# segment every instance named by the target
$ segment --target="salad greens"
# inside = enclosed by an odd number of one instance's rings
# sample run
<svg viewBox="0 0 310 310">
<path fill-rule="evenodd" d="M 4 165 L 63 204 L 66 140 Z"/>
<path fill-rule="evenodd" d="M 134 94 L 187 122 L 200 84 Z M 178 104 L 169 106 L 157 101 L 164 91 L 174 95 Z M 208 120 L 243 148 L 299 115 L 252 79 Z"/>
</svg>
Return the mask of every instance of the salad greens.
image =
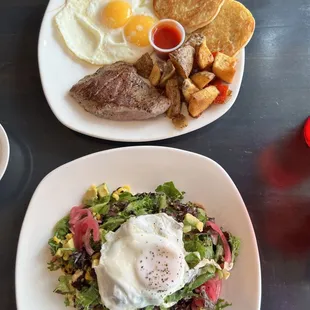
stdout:
<svg viewBox="0 0 310 310">
<path fill-rule="evenodd" d="M 52 271 L 61 269 L 63 273 L 58 280 L 58 284 L 54 291 L 65 296 L 65 306 L 72 306 L 78 309 L 95 310 L 101 310 L 106 309 L 101 301 L 94 266 L 99 264 L 101 244 L 106 241 L 105 236 L 108 232 L 116 230 L 130 218 L 147 214 L 165 213 L 173 217 L 176 221 L 184 223 L 183 238 L 184 248 L 187 253 L 185 259 L 190 269 L 199 268 L 198 276 L 180 290 L 165 298 L 165 305 L 173 305 L 168 308 L 164 306 L 148 306 L 144 310 L 158 310 L 169 309 L 176 310 L 190 308 L 195 299 L 203 297 L 205 301 L 203 309 L 221 310 L 231 305 L 219 298 L 216 302 L 211 302 L 208 298 L 208 292 L 202 293 L 200 287 L 209 280 L 220 279 L 230 274 L 227 270 L 222 269 L 225 261 L 223 245 L 220 238 L 214 238 L 214 231 L 206 226 L 206 222 L 214 219 L 209 218 L 200 205 L 191 202 L 185 203 L 181 202 L 185 193 L 177 189 L 173 182 L 166 182 L 156 188 L 155 192 L 147 193 L 132 194 L 128 186 L 120 187 L 110 193 L 105 183 L 97 187 L 92 185 L 84 195 L 83 202 L 85 208 L 89 209 L 99 226 L 100 240 L 96 242 L 91 239 L 91 246 L 94 252 L 91 256 L 84 248 L 78 251 L 74 246 L 73 235 L 70 230 L 69 215 L 61 219 L 55 226 L 52 239 L 51 237 L 48 242 L 52 257 L 48 268 Z M 240 239 L 225 231 L 230 248 L 232 259 L 231 263 L 235 262 L 240 250 Z"/>
</svg>

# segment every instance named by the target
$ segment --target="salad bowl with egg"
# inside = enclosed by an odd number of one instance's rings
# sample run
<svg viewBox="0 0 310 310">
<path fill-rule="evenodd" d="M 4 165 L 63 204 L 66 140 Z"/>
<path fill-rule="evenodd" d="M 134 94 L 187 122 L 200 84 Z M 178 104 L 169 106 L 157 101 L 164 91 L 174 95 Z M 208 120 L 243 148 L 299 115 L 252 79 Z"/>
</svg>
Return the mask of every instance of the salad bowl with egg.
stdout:
<svg viewBox="0 0 310 310">
<path fill-rule="evenodd" d="M 124 304 L 131 309 L 152 309 L 177 307 L 181 309 L 200 308 L 207 300 L 209 308 L 219 298 L 218 305 L 232 304 L 230 310 L 260 310 L 260 265 L 256 239 L 249 215 L 238 190 L 223 168 L 209 158 L 189 152 L 163 147 L 143 146 L 117 149 L 92 154 L 61 166 L 49 174 L 41 181 L 30 202 L 20 234 L 16 263 L 16 298 L 18 310 L 43 310 L 67 309 L 63 301 L 80 309 L 106 308 L 112 309 Z M 236 258 L 238 240 L 232 236 L 238 237 L 241 241 L 238 258 Z M 92 186 L 87 190 L 91 184 L 100 184 L 107 180 L 107 185 Z"/>
<path fill-rule="evenodd" d="M 49 241 L 52 257 L 48 267 L 52 271 L 61 269 L 63 273 L 59 278 L 54 292 L 64 295 L 66 305 L 81 309 L 101 309 L 120 310 L 143 309 L 223 309 L 231 305 L 220 298 L 222 282 L 228 278 L 238 255 L 241 243 L 239 239 L 221 228 L 215 223 L 215 219 L 208 216 L 202 206 L 191 202 L 183 202 L 183 193 L 176 189 L 172 181 L 156 187 L 155 192 L 132 194 L 129 186 L 120 187 L 110 193 L 105 183 L 98 186 L 92 185 L 84 195 L 82 205 L 73 207 L 68 215 L 59 221 L 56 225 L 53 236 Z"/>
</svg>

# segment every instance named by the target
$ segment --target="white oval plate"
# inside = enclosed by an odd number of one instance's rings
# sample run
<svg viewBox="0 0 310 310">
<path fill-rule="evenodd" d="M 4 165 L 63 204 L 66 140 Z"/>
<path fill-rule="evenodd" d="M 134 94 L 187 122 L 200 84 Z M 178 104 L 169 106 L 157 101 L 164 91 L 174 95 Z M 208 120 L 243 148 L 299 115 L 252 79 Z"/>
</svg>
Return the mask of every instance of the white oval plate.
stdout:
<svg viewBox="0 0 310 310">
<path fill-rule="evenodd" d="M 53 227 L 58 220 L 68 213 L 71 207 L 80 203 L 82 195 L 90 184 L 107 182 L 110 188 L 116 188 L 123 184 L 130 184 L 134 192 L 153 191 L 157 185 L 173 180 L 178 189 L 186 191 L 185 199 L 202 203 L 207 209 L 208 214 L 215 217 L 220 225 L 242 239 L 241 253 L 229 280 L 224 283 L 222 297 L 233 303 L 232 310 L 256 310 L 260 309 L 261 289 L 261 278 L 259 256 L 255 234 L 245 205 L 235 185 L 226 172 L 216 163 L 210 159 L 193 153 L 170 148 L 144 146 L 116 149 L 93 154 L 76 160 L 58 168 L 45 177 L 36 190 L 29 205 L 20 234 L 16 264 L 16 297 L 19 310 L 45 310 L 66 309 L 63 303 L 63 296 L 53 293 L 59 273 L 47 271 L 47 262 L 51 258 L 47 243 L 52 234 Z"/>
<path fill-rule="evenodd" d="M 54 17 L 64 3 L 64 0 L 50 0 L 43 19 L 40 32 L 38 50 L 38 55 L 40 74 L 44 92 L 51 109 L 59 121 L 68 128 L 86 135 L 109 140 L 118 141 L 135 142 L 152 141 L 170 138 L 185 134 L 191 132 L 207 125 L 224 115 L 233 105 L 238 95 L 242 80 L 244 68 L 245 54 L 243 48 L 238 57 L 237 71 L 234 82 L 231 86 L 232 96 L 226 104 L 220 105 L 214 105 L 204 112 L 200 118 L 194 119 L 188 117 L 189 121 L 189 125 L 185 129 L 179 130 L 175 129 L 170 120 L 163 115 L 151 120 L 141 121 L 124 122 L 101 119 L 87 112 L 67 94 L 73 85 L 86 75 L 94 73 L 98 67 L 86 63 L 81 61 L 70 52 L 64 44 L 54 24 Z M 186 107 L 183 112 L 188 115 Z"/>
<path fill-rule="evenodd" d="M 6 133 L 4 129 L 0 123 L 0 180 L 1 180 L 5 172 L 9 161 L 10 151 L 9 141 Z"/>
</svg>

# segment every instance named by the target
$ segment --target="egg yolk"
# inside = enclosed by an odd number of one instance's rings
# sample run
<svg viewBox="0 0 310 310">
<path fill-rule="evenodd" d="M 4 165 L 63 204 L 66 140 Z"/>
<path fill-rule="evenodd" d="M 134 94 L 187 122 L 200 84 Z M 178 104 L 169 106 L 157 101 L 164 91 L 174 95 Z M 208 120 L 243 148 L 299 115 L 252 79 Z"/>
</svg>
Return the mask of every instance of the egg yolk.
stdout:
<svg viewBox="0 0 310 310">
<path fill-rule="evenodd" d="M 107 4 L 103 9 L 101 13 L 101 17 L 102 21 L 103 24 L 110 28 L 118 28 L 123 26 L 126 24 L 132 13 L 131 5 L 128 2 L 124 1 L 112 1 Z"/>
<path fill-rule="evenodd" d="M 140 47 L 144 47 L 149 45 L 150 44 L 148 35 L 150 30 L 154 24 L 155 22 L 153 18 L 149 16 L 141 15 L 136 15 L 131 18 L 127 24 L 124 29 L 125 36 L 127 40 L 127 41 Z"/>
</svg>

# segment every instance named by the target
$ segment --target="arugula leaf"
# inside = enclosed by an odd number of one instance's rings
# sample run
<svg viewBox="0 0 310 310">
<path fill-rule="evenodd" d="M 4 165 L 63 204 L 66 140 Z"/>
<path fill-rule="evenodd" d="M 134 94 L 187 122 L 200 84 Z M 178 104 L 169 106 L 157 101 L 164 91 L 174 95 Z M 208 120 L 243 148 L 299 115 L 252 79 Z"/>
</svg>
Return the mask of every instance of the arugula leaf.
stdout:
<svg viewBox="0 0 310 310">
<path fill-rule="evenodd" d="M 215 306 L 215 309 L 213 310 L 221 310 L 230 306 L 232 306 L 232 304 L 225 301 L 226 300 L 220 299 L 219 299 Z"/>
<path fill-rule="evenodd" d="M 157 203 L 159 212 L 161 212 L 161 211 L 166 209 L 168 205 L 167 202 L 167 196 L 164 194 L 159 194 L 157 198 Z"/>
<path fill-rule="evenodd" d="M 137 199 L 136 197 L 129 192 L 121 192 L 123 193 L 119 194 L 119 197 L 118 202 L 126 201 L 130 202 L 128 201 L 133 201 Z"/>
<path fill-rule="evenodd" d="M 210 259 L 212 259 L 214 256 L 213 243 L 211 237 L 208 235 L 202 235 L 201 234 L 200 239 L 202 239 L 204 245 L 206 250 L 205 253 L 205 258 Z"/>
<path fill-rule="evenodd" d="M 101 203 L 97 204 L 90 208 L 91 211 L 101 215 L 105 215 L 108 214 L 110 207 L 108 204 L 108 202 L 104 202 L 106 203 Z"/>
<path fill-rule="evenodd" d="M 92 285 L 89 287 L 83 287 L 81 291 L 76 291 L 76 300 L 75 298 L 76 307 L 79 308 L 79 307 L 86 310 L 90 309 L 101 304 L 101 300 L 98 289 L 94 286 L 96 285 Z"/>
<path fill-rule="evenodd" d="M 142 199 L 130 202 L 128 206 L 126 207 L 125 212 L 126 214 L 130 214 L 132 213 L 137 216 L 147 214 L 153 213 L 152 212 L 154 208 L 154 199 L 147 195 L 148 196 L 143 197 Z"/>
<path fill-rule="evenodd" d="M 107 231 L 113 231 L 120 227 L 128 218 L 120 217 L 111 217 L 99 227 L 102 228 Z"/>
<path fill-rule="evenodd" d="M 190 288 L 190 290 L 194 290 L 206 282 L 214 277 L 214 273 L 204 273 L 197 277 L 194 281 L 189 284 Z"/>
<path fill-rule="evenodd" d="M 57 222 L 54 228 L 54 233 L 58 238 L 62 239 L 70 232 L 69 229 L 69 216 L 70 215 L 66 216 Z"/>
<path fill-rule="evenodd" d="M 62 247 L 62 244 L 60 243 L 55 242 L 53 238 L 50 238 L 48 242 L 48 246 L 49 245 L 52 256 L 54 256 L 56 253 L 58 249 Z"/>
<path fill-rule="evenodd" d="M 55 293 L 64 294 L 72 294 L 75 292 L 75 288 L 71 285 L 71 282 L 72 276 L 68 275 L 61 275 L 58 280 L 59 282 L 55 290 L 54 291 Z"/>
<path fill-rule="evenodd" d="M 184 196 L 184 192 L 181 193 L 175 186 L 173 182 L 171 181 L 158 186 L 155 191 L 157 193 L 162 193 L 166 194 L 167 197 L 174 201 L 175 200 L 182 200 Z"/>
<path fill-rule="evenodd" d="M 228 241 L 230 245 L 232 254 L 232 262 L 234 263 L 236 259 L 239 254 L 241 243 L 241 242 L 240 238 L 233 236 L 230 232 L 229 234 L 229 239 Z"/>
<path fill-rule="evenodd" d="M 201 259 L 205 258 L 206 254 L 206 247 L 205 247 L 203 242 L 201 241 L 197 235 L 195 235 L 191 238 L 193 239 L 185 240 L 184 241 L 184 247 L 187 252 L 199 252 Z"/>
<path fill-rule="evenodd" d="M 200 256 L 199 252 L 192 252 L 187 255 L 186 255 L 185 259 L 190 269 L 194 268 L 200 261 Z"/>
<path fill-rule="evenodd" d="M 220 261 L 221 261 L 224 254 L 224 250 L 222 245 L 221 244 L 217 244 L 215 252 L 214 260 L 218 263 Z"/>
</svg>

